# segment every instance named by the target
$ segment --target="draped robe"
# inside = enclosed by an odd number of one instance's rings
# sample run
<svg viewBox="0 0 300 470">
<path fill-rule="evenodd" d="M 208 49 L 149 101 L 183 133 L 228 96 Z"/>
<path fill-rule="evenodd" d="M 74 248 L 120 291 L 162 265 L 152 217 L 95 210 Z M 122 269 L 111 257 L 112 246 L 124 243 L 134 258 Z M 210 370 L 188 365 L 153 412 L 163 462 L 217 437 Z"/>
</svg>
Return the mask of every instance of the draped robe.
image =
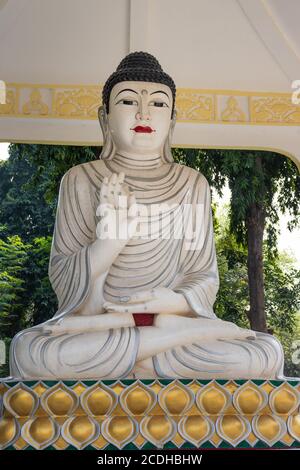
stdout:
<svg viewBox="0 0 300 470">
<path fill-rule="evenodd" d="M 55 323 L 65 316 L 90 315 L 82 307 L 89 295 L 91 286 L 91 245 L 96 237 L 96 227 L 99 219 L 96 215 L 102 181 L 113 172 L 125 171 L 125 181 L 135 193 L 137 202 L 149 207 L 153 204 L 165 204 L 175 208 L 166 211 L 161 217 L 162 224 L 158 230 L 160 236 L 146 239 L 138 236 L 131 238 L 111 265 L 104 283 L 104 296 L 106 300 L 117 301 L 121 296 L 158 287 L 166 287 L 183 294 L 190 307 L 196 322 L 202 317 L 215 319 L 213 308 L 219 285 L 218 272 L 214 241 L 209 186 L 203 175 L 195 170 L 175 163 L 169 163 L 157 168 L 126 172 L 126 163 L 116 157 L 111 160 L 98 160 L 73 167 L 65 174 L 61 182 L 55 226 L 49 265 L 49 275 L 52 286 L 58 298 L 59 306 L 56 315 L 46 323 Z M 23 379 L 36 378 L 94 378 L 101 379 L 139 376 L 180 377 L 226 378 L 277 377 L 282 374 L 283 358 L 280 343 L 270 335 L 258 333 L 256 340 L 218 340 L 205 342 L 201 341 L 170 348 L 151 357 L 152 372 L 135 369 L 140 336 L 138 327 L 116 328 L 103 331 L 69 333 L 53 336 L 44 333 L 41 324 L 18 333 L 12 342 L 10 359 L 12 376 Z M 190 209 L 188 220 L 196 230 L 193 247 L 188 244 L 187 237 L 172 236 L 181 225 L 182 209 L 186 203 Z M 171 230 L 170 236 L 163 236 L 166 229 Z M 164 220 L 172 221 L 164 226 Z"/>
</svg>

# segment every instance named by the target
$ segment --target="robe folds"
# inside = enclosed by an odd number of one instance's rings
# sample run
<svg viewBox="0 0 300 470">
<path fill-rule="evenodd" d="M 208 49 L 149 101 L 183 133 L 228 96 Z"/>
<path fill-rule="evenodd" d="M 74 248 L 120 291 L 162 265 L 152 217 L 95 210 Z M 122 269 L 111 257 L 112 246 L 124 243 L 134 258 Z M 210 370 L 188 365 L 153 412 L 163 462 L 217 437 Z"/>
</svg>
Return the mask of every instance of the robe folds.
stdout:
<svg viewBox="0 0 300 470">
<path fill-rule="evenodd" d="M 110 267 L 105 280 L 103 293 L 106 300 L 117 301 L 122 296 L 159 287 L 166 287 L 184 295 L 197 322 L 202 317 L 215 319 L 213 308 L 219 285 L 218 271 L 214 242 L 209 185 L 204 176 L 195 170 L 176 163 L 168 163 L 150 170 L 132 170 L 128 175 L 117 158 L 110 160 L 101 160 L 90 162 L 71 168 L 64 176 L 61 183 L 49 267 L 49 278 L 58 299 L 58 310 L 55 316 L 45 323 L 54 324 L 65 316 L 90 315 L 82 307 L 89 295 L 91 284 L 91 245 L 96 238 L 96 228 L 99 218 L 96 213 L 99 202 L 101 185 L 105 176 L 109 177 L 114 172 L 125 171 L 125 182 L 134 192 L 138 203 L 150 209 L 151 205 L 164 205 L 160 215 L 152 214 L 141 219 L 142 228 L 157 223 L 156 233 L 148 238 L 136 236 L 130 239 Z M 12 376 L 16 378 L 100 379 L 130 377 L 140 373 L 145 377 L 203 377 L 248 378 L 255 374 L 257 378 L 266 376 L 275 378 L 282 374 L 283 358 L 280 343 L 270 335 L 259 333 L 256 340 L 207 341 L 181 345 L 152 356 L 150 370 L 135 369 L 140 339 L 140 331 L 138 327 L 115 328 L 104 331 L 69 333 L 53 336 L 44 333 L 41 324 L 16 334 L 12 342 L 10 358 Z M 190 232 L 181 235 L 189 223 Z"/>
</svg>

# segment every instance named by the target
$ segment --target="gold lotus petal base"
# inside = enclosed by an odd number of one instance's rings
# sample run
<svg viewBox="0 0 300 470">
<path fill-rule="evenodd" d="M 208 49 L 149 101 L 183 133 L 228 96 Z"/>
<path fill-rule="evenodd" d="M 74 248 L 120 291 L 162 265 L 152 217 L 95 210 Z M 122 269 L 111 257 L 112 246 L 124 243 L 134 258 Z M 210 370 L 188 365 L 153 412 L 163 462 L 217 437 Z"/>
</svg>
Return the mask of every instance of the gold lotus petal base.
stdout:
<svg viewBox="0 0 300 470">
<path fill-rule="evenodd" d="M 70 449 L 93 449 L 100 450 L 128 449 L 229 448 L 300 448 L 300 380 L 287 381 L 241 380 L 161 380 L 53 381 L 0 382 L 0 433 L 0 449 L 16 450 L 45 449 L 65 450 Z"/>
</svg>

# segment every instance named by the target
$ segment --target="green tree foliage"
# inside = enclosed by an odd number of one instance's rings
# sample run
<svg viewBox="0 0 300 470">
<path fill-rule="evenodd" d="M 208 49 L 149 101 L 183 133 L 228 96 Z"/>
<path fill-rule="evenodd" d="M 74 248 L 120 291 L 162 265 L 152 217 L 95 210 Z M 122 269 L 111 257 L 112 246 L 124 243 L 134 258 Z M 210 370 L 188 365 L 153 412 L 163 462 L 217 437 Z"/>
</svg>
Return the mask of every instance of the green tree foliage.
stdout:
<svg viewBox="0 0 300 470">
<path fill-rule="evenodd" d="M 265 294 L 266 302 L 265 302 L 267 322 L 269 326 L 270 332 L 274 333 L 280 340 L 283 346 L 285 353 L 285 367 L 286 375 L 291 376 L 299 376 L 300 370 L 300 365 L 294 364 L 292 360 L 293 346 L 293 342 L 300 337 L 300 271 L 295 268 L 294 260 L 284 253 L 280 253 L 278 257 L 274 258 L 270 258 L 266 257 L 264 266 L 265 278 Z"/>
<path fill-rule="evenodd" d="M 55 313 L 57 309 L 57 300 L 53 290 L 52 289 L 48 275 L 48 268 L 52 237 L 43 237 L 35 238 L 27 249 L 28 257 L 26 265 L 26 286 L 29 292 L 30 290 L 30 301 L 28 305 L 26 318 L 27 326 L 30 326 L 38 324 L 52 317 Z"/>
<path fill-rule="evenodd" d="M 53 220 L 54 204 L 47 204 L 44 198 L 44 188 L 46 177 L 41 178 L 40 184 L 34 188 L 29 185 L 36 172 L 36 167 L 20 150 L 15 144 L 10 147 L 10 158 L 6 161 L 0 162 L 0 224 L 6 229 L 2 231 L 7 235 L 12 235 L 17 234 L 25 241 L 30 241 L 33 237 L 41 235 L 51 235 L 53 228 Z"/>
<path fill-rule="evenodd" d="M 247 268 L 247 256 L 246 249 L 237 242 L 234 236 L 230 232 L 228 226 L 229 221 L 227 213 L 223 213 L 218 220 L 218 227 L 215 231 L 216 250 L 220 281 L 220 286 L 216 302 L 214 308 L 217 316 L 225 320 L 233 322 L 242 327 L 249 328 L 249 323 L 247 313 L 249 306 Z M 214 219 L 217 219 L 215 214 Z"/>
<path fill-rule="evenodd" d="M 266 313 L 265 299 L 263 262 L 264 256 L 275 259 L 278 255 L 277 246 L 278 224 L 280 211 L 291 215 L 290 230 L 299 224 L 300 210 L 299 204 L 300 188 L 300 178 L 296 167 L 292 161 L 274 152 L 228 150 L 230 151 L 218 150 L 203 151 L 191 149 L 183 150 L 178 149 L 175 153 L 179 161 L 195 168 L 205 174 L 210 184 L 222 197 L 222 190 L 227 180 L 231 191 L 230 212 L 230 232 L 235 235 L 236 241 L 247 248 L 247 269 L 250 303 L 249 317 L 252 329 L 266 332 L 268 328 Z M 266 243 L 264 247 L 264 237 L 266 237 Z"/>
<path fill-rule="evenodd" d="M 231 190 L 230 213 L 230 229 L 236 236 L 238 242 L 247 245 L 247 229 L 246 222 L 250 205 L 257 203 L 263 207 L 266 220 L 267 247 L 271 255 L 276 255 L 277 251 L 278 222 L 280 213 L 288 213 L 292 216 L 288 226 L 291 230 L 299 225 L 300 215 L 299 201 L 300 191 L 300 176 L 295 164 L 288 158 L 274 152 L 243 150 L 208 150 L 186 149 L 176 149 L 174 153 L 177 160 L 202 172 L 220 197 L 227 181 Z"/>
<path fill-rule="evenodd" d="M 10 337 L 20 325 L 19 321 L 22 317 L 22 311 L 24 307 L 24 296 L 26 291 L 25 280 L 26 264 L 28 256 L 27 251 L 28 245 L 24 244 L 18 234 L 7 238 L 7 240 L 0 239 L 0 290 L 1 294 L 0 299 L 0 322 L 1 336 Z"/>
<path fill-rule="evenodd" d="M 7 351 L 11 340 L 15 333 L 21 329 L 23 325 L 23 315 L 27 305 L 25 280 L 24 282 L 26 268 L 25 267 L 27 259 L 27 245 L 24 244 L 19 236 L 15 235 L 4 240 L 0 238 L 0 330 L 1 334 L 0 339 L 5 342 Z M 0 366 L 0 376 L 5 376 L 8 372 L 6 365 Z"/>
<path fill-rule="evenodd" d="M 0 161 L 0 224 L 3 228 L 2 233 L 6 235 L 18 234 L 24 241 L 29 241 L 36 237 L 45 236 L 52 236 L 60 181 L 65 172 L 71 167 L 84 162 L 95 159 L 95 153 L 100 152 L 100 148 L 65 146 L 31 145 L 21 144 L 11 144 L 9 150 L 10 158 L 6 161 Z"/>
<path fill-rule="evenodd" d="M 300 285 L 300 272 L 295 267 L 294 260 L 285 253 L 281 253 L 276 257 L 265 256 L 264 261 L 265 283 L 265 292 L 266 296 L 265 309 L 269 333 L 273 334 L 282 342 L 285 353 L 285 375 L 290 376 L 299 376 L 299 366 L 293 364 L 291 356 L 293 352 L 292 343 L 299 335 Z M 229 208 L 220 215 L 218 212 L 218 222 L 215 233 L 217 256 L 220 279 L 220 287 L 214 309 L 218 317 L 235 323 L 244 328 L 250 328 L 249 312 L 250 308 L 248 289 L 247 258 L 247 248 L 237 241 L 235 235 L 230 232 Z M 267 252 L 267 246 L 264 251 Z"/>
<path fill-rule="evenodd" d="M 0 161 L 0 338 L 5 341 L 8 347 L 13 336 L 19 331 L 30 326 L 40 323 L 53 316 L 57 308 L 57 299 L 51 287 L 48 275 L 48 264 L 60 181 L 64 173 L 72 166 L 94 159 L 99 149 L 93 149 L 89 147 L 71 147 L 35 145 L 11 144 L 9 150 L 10 156 L 7 161 Z M 0 377 L 8 374 L 7 363 L 0 371 Z"/>
</svg>

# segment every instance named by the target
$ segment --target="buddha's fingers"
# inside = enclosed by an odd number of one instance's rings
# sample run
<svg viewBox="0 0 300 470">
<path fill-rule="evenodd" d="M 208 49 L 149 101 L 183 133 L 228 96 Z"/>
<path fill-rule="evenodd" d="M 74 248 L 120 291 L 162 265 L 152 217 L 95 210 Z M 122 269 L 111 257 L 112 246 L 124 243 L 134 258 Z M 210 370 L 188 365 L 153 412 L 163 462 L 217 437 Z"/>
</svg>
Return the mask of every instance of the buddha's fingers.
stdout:
<svg viewBox="0 0 300 470">
<path fill-rule="evenodd" d="M 111 175 L 109 180 L 109 184 L 114 185 L 116 184 L 118 177 L 117 173 L 112 173 L 112 175 Z"/>
<path fill-rule="evenodd" d="M 124 182 L 125 174 L 124 172 L 120 172 L 118 175 L 119 179 L 119 183 L 122 184 Z"/>
<path fill-rule="evenodd" d="M 156 298 L 154 290 L 152 289 L 153 290 L 142 291 L 132 294 L 128 296 L 120 297 L 119 301 L 123 303 L 137 303 L 145 301 L 148 301 Z"/>
<path fill-rule="evenodd" d="M 51 335 L 70 334 L 84 332 L 104 331 L 112 328 L 131 327 L 135 325 L 132 315 L 128 315 L 120 314 L 120 312 L 116 312 L 112 313 L 106 313 L 98 315 L 72 317 L 64 320 L 60 323 L 54 324 L 46 324 L 41 327 L 44 334 Z"/>
<path fill-rule="evenodd" d="M 256 335 L 255 331 L 248 329 L 246 329 L 240 328 L 241 337 L 247 339 L 256 339 Z"/>
<path fill-rule="evenodd" d="M 126 209 L 126 211 L 128 210 L 129 200 L 128 202 L 128 197 L 130 193 L 128 186 L 125 183 L 121 183 L 117 194 L 117 205 L 116 207 L 120 209 Z"/>
<path fill-rule="evenodd" d="M 108 179 L 109 178 L 105 177 L 101 185 L 99 199 L 100 197 L 100 204 L 107 201 L 108 189 Z"/>
<path fill-rule="evenodd" d="M 228 331 L 224 331 L 221 335 L 222 339 L 235 339 L 239 340 L 252 339 L 256 339 L 256 335 L 254 331 L 237 327 L 236 325 L 233 325 L 237 328 L 228 329 Z"/>
<path fill-rule="evenodd" d="M 55 325 L 49 326 L 45 325 L 47 326 L 43 326 L 42 329 L 43 334 L 48 335 L 54 336 L 64 334 L 68 332 L 69 331 L 65 328 L 59 325 Z"/>
<path fill-rule="evenodd" d="M 115 208 L 116 203 L 115 192 L 115 188 L 117 181 L 118 178 L 116 173 L 113 173 L 110 177 L 108 183 L 108 190 L 107 194 L 108 202 L 112 203 L 114 206 Z"/>
<path fill-rule="evenodd" d="M 133 192 L 130 192 L 128 199 L 128 216 L 129 218 L 133 218 L 137 217 L 138 213 L 138 208 L 135 196 Z"/>
<path fill-rule="evenodd" d="M 103 306 L 107 312 L 111 313 L 115 312 L 122 313 L 140 313 L 149 312 L 149 309 L 145 308 L 147 306 L 143 303 L 130 304 L 126 304 L 108 303 L 104 303 Z"/>
<path fill-rule="evenodd" d="M 182 332 L 186 331 L 189 332 L 191 338 L 195 337 L 196 339 L 217 340 L 235 339 L 239 340 L 250 339 L 248 338 L 255 339 L 255 332 L 251 330 L 241 328 L 233 323 L 221 320 L 216 318 L 212 319 L 199 317 L 195 318 L 180 317 L 173 315 L 157 315 L 154 321 L 154 325 L 172 332 L 172 333 L 180 331 Z"/>
<path fill-rule="evenodd" d="M 122 207 L 126 207 L 127 205 L 127 200 L 126 193 L 123 181 L 124 181 L 124 176 L 125 176 L 123 172 L 117 174 L 115 185 L 114 185 L 112 190 L 114 193 L 115 207 L 117 208 Z"/>
</svg>

